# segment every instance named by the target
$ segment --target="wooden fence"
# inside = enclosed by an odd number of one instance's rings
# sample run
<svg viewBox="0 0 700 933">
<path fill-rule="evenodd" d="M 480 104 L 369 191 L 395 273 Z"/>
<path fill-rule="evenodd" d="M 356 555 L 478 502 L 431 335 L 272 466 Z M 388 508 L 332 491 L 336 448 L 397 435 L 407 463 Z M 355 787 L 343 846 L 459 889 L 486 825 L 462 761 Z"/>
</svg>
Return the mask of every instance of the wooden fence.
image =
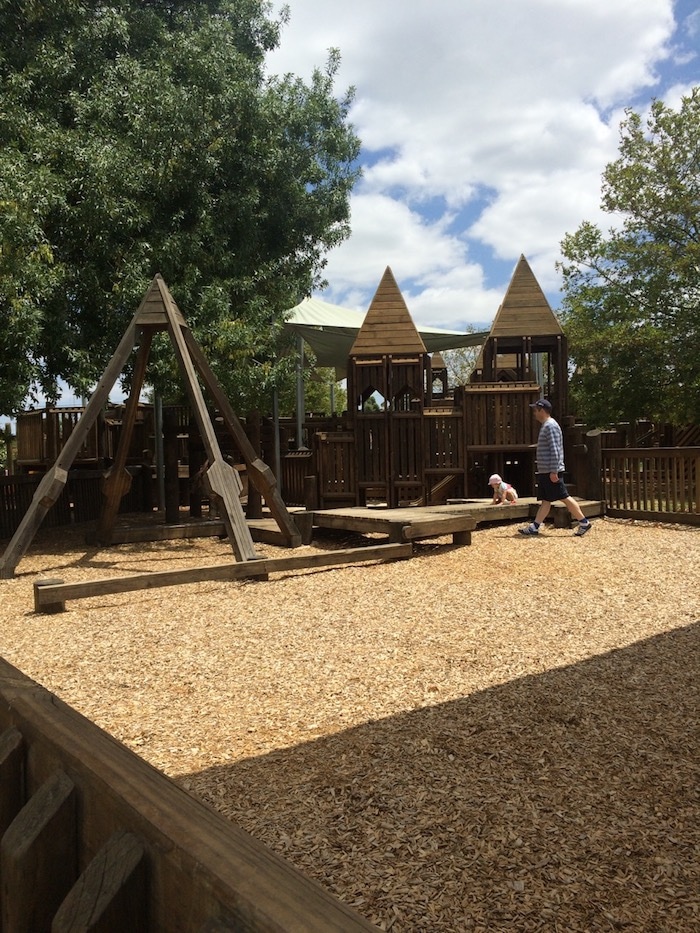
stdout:
<svg viewBox="0 0 700 933">
<path fill-rule="evenodd" d="M 602 450 L 603 487 L 607 514 L 613 517 L 641 518 L 700 525 L 700 447 L 678 448 L 610 448 Z"/>
<path fill-rule="evenodd" d="M 377 928 L 225 818 L 191 796 L 112 737 L 0 658 L 0 930 L 8 933 L 193 933 L 357 933 Z"/>
<path fill-rule="evenodd" d="M 45 527 L 54 527 L 95 520 L 99 517 L 102 504 L 101 482 L 105 473 L 101 470 L 74 470 L 69 472 L 65 487 L 56 502 L 49 510 L 44 521 Z M 44 475 L 44 473 L 23 475 L 0 476 L 0 539 L 11 538 L 21 522 Z M 150 500 L 147 478 L 143 475 L 140 467 L 128 468 L 132 476 L 131 488 L 121 501 L 120 512 L 142 511 Z"/>
</svg>

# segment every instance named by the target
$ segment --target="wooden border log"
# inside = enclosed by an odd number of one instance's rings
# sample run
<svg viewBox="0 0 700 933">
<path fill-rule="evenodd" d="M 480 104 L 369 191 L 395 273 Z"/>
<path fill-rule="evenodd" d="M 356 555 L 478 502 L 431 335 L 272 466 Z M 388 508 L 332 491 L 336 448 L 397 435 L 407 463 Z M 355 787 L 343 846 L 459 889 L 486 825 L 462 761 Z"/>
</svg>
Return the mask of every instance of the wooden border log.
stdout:
<svg viewBox="0 0 700 933">
<path fill-rule="evenodd" d="M 384 544 L 312 554 L 208 566 L 75 583 L 36 580 L 34 587 L 34 610 L 40 613 L 61 611 L 58 606 L 65 608 L 65 600 L 78 599 L 190 583 L 212 581 L 231 581 L 249 578 L 267 578 L 270 573 L 278 573 L 293 570 L 357 563 L 376 560 L 384 561 L 408 558 L 412 555 L 412 548 L 410 544 Z"/>
<path fill-rule="evenodd" d="M 17 729 L 24 739 L 27 794 L 31 801 L 39 795 L 47 774 L 64 774 L 74 786 L 77 803 L 79 853 L 75 863 L 84 870 L 116 832 L 132 833 L 144 847 L 147 871 L 145 900 L 136 906 L 149 931 L 230 930 L 239 933 L 368 933 L 377 928 L 321 886 L 217 812 L 195 798 L 104 731 L 0 658 L 0 730 Z M 28 925 L 25 917 L 2 928 L 8 932 L 49 930 L 49 926 Z M 12 903 L 7 909 L 16 910 L 16 892 L 2 868 L 2 889 Z M 19 816 L 4 835 L 2 849 L 17 831 Z M 61 872 L 63 866 L 53 859 L 46 862 L 46 872 Z M 61 845 L 66 841 L 56 834 Z"/>
</svg>

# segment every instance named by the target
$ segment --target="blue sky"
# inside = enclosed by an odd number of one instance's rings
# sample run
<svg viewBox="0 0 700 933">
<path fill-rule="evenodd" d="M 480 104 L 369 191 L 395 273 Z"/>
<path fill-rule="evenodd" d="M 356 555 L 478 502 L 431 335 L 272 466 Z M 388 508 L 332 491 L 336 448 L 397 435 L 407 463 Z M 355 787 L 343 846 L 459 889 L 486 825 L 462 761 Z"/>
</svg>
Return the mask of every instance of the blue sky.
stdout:
<svg viewBox="0 0 700 933">
<path fill-rule="evenodd" d="M 683 95 L 700 82 L 700 3 L 687 0 L 352 0 L 286 0 L 291 14 L 278 50 L 267 59 L 270 73 L 291 72 L 306 78 L 326 61 L 328 48 L 339 48 L 342 57 L 337 89 L 357 88 L 351 120 L 362 141 L 364 175 L 352 197 L 352 236 L 330 255 L 326 273 L 330 287 L 316 297 L 350 308 L 366 310 L 387 264 L 391 267 L 414 319 L 419 324 L 463 330 L 469 325 L 487 329 L 495 315 L 520 254 L 526 255 L 554 310 L 561 303 L 556 265 L 561 239 L 587 219 L 607 229 L 612 221 L 599 211 L 601 175 L 605 166 L 617 157 L 620 125 L 627 107 L 644 113 L 654 97 L 676 107 Z"/>
<path fill-rule="evenodd" d="M 377 0 L 285 0 L 291 14 L 278 49 L 268 58 L 268 71 L 309 77 L 315 67 L 324 67 L 330 47 L 340 49 L 339 93 L 352 84 L 357 89 L 351 119 L 362 142 L 363 177 L 352 197 L 352 236 L 330 255 L 326 273 L 330 287 L 316 297 L 365 312 L 387 265 L 391 267 L 416 324 L 464 331 L 468 326 L 489 329 L 520 255 L 524 253 L 555 311 L 560 305 L 559 281 L 555 266 L 562 237 L 588 219 L 607 229 L 611 220 L 599 211 L 601 177 L 604 167 L 618 155 L 619 126 L 627 107 L 643 113 L 655 97 L 677 108 L 682 96 L 700 82 L 700 0 Z M 66 394 L 63 405 L 78 402 Z M 283 3 L 273 0 L 273 12 Z"/>
</svg>

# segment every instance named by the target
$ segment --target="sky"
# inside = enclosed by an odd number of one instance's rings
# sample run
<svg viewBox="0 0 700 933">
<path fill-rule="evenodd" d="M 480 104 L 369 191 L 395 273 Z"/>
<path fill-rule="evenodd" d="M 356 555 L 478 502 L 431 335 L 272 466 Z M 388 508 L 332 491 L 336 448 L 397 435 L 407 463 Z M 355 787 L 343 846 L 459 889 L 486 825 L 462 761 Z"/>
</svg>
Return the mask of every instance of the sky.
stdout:
<svg viewBox="0 0 700 933">
<path fill-rule="evenodd" d="M 458 330 L 490 328 L 520 255 L 524 254 L 555 312 L 561 303 L 560 278 L 556 270 L 562 238 L 586 220 L 609 230 L 613 219 L 600 212 L 601 178 L 605 166 L 617 158 L 620 125 L 629 107 L 644 114 L 654 98 L 677 108 L 683 95 L 700 82 L 700 0 L 371 0 L 286 0 L 290 15 L 278 49 L 267 58 L 269 74 L 292 73 L 306 79 L 325 64 L 331 47 L 340 50 L 341 64 L 336 86 L 339 95 L 352 85 L 356 94 L 349 119 L 361 140 L 363 176 L 351 198 L 351 237 L 329 254 L 325 275 L 330 286 L 314 297 L 352 309 L 366 311 L 387 266 L 391 268 L 415 323 Z M 275 14 L 283 4 L 272 0 Z"/>
</svg>

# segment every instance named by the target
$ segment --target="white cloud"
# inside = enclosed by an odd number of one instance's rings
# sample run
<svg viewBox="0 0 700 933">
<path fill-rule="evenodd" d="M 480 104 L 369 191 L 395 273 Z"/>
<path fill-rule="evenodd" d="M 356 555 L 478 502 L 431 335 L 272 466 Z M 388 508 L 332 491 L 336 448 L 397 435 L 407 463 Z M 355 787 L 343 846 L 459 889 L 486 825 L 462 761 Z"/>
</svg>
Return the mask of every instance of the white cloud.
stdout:
<svg viewBox="0 0 700 933">
<path fill-rule="evenodd" d="M 617 156 L 618 130 L 626 106 L 645 107 L 649 100 L 693 83 L 694 30 L 700 28 L 698 16 L 678 13 L 683 25 L 675 34 L 672 0 L 478 0 L 355 0 L 351 5 L 333 0 L 288 0 L 292 18 L 269 64 L 269 71 L 291 71 L 304 77 L 325 61 L 329 47 L 339 47 L 342 60 L 338 88 L 357 87 L 352 120 L 363 144 L 366 172 L 352 199 L 352 237 L 329 257 L 327 300 L 365 309 L 387 264 L 391 266 L 412 312 L 424 324 L 461 320 L 472 324 L 493 319 L 518 256 L 524 252 L 554 306 L 558 304 L 555 264 L 563 234 L 574 231 L 583 220 L 599 221 L 600 179 L 605 165 Z"/>
</svg>

